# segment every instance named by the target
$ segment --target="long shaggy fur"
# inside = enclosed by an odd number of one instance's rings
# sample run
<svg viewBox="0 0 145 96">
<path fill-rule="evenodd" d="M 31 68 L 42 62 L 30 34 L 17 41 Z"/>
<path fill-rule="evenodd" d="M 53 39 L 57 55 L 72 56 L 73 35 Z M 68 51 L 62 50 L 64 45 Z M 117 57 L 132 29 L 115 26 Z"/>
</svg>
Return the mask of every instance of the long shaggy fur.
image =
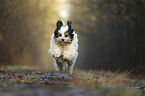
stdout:
<svg viewBox="0 0 145 96">
<path fill-rule="evenodd" d="M 63 70 L 67 69 L 68 74 L 70 77 L 73 73 L 73 68 L 75 64 L 76 60 L 78 56 L 78 40 L 77 35 L 73 29 L 72 30 L 71 23 L 73 22 L 69 21 L 68 21 L 66 26 L 63 26 L 63 25 L 62 21 L 58 20 L 58 22 L 56 24 L 57 27 L 54 33 L 52 34 L 50 42 L 50 48 L 48 52 L 51 54 L 49 55 L 55 58 L 55 64 L 56 70 L 61 71 L 65 71 Z"/>
</svg>

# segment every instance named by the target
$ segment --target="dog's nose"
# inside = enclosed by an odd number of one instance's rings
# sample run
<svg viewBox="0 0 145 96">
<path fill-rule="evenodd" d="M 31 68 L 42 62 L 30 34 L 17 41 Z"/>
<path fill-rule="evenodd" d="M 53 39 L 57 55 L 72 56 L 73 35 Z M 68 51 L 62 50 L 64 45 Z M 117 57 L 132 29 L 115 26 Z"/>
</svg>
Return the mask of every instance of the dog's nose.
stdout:
<svg viewBox="0 0 145 96">
<path fill-rule="evenodd" d="M 64 39 L 60 39 L 63 41 L 64 41 Z"/>
</svg>

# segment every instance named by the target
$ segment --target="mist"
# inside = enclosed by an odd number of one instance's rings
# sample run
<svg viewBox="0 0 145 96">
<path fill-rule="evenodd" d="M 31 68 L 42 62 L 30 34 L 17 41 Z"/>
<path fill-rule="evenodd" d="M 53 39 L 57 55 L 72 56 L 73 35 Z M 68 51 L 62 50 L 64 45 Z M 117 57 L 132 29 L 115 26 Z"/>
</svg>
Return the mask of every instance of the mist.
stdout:
<svg viewBox="0 0 145 96">
<path fill-rule="evenodd" d="M 141 72 L 145 70 L 145 50 L 144 52 L 145 44 L 145 17 L 145 1 L 141 0 L 136 1 L 126 0 L 119 1 L 113 0 L 108 1 L 106 0 L 78 0 L 74 1 L 70 0 L 24 0 L 1 0 L 0 7 L 0 65 L 17 65 L 36 66 L 49 69 L 54 67 L 53 64 L 53 58 L 50 57 L 48 53 L 50 38 L 56 27 L 57 20 L 62 20 L 66 24 L 66 20 L 72 20 L 72 26 L 75 31 L 78 35 L 79 41 L 79 56 L 77 62 L 75 66 L 76 68 L 92 70 L 133 70 Z"/>
</svg>

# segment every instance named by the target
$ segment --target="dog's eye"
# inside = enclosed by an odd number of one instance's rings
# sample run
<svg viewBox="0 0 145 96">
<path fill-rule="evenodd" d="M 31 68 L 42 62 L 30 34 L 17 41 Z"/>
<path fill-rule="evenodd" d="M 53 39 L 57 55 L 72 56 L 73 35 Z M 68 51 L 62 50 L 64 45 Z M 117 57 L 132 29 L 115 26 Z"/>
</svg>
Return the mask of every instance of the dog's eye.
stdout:
<svg viewBox="0 0 145 96">
<path fill-rule="evenodd" d="M 65 33 L 65 37 L 68 37 L 67 33 L 66 35 Z"/>
<path fill-rule="evenodd" d="M 63 36 L 61 35 L 63 34 L 58 34 L 59 37 Z"/>
</svg>

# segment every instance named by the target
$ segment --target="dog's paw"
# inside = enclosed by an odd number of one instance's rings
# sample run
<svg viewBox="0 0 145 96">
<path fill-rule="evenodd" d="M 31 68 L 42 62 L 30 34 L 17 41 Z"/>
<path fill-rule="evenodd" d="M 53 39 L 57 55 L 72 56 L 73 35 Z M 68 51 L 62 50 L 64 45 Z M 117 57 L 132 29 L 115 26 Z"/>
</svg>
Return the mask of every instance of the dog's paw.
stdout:
<svg viewBox="0 0 145 96">
<path fill-rule="evenodd" d="M 63 56 L 64 61 L 65 60 L 69 60 L 69 56 Z"/>
<path fill-rule="evenodd" d="M 56 58 L 60 57 L 60 55 L 58 54 L 54 54 L 53 57 Z"/>
</svg>

